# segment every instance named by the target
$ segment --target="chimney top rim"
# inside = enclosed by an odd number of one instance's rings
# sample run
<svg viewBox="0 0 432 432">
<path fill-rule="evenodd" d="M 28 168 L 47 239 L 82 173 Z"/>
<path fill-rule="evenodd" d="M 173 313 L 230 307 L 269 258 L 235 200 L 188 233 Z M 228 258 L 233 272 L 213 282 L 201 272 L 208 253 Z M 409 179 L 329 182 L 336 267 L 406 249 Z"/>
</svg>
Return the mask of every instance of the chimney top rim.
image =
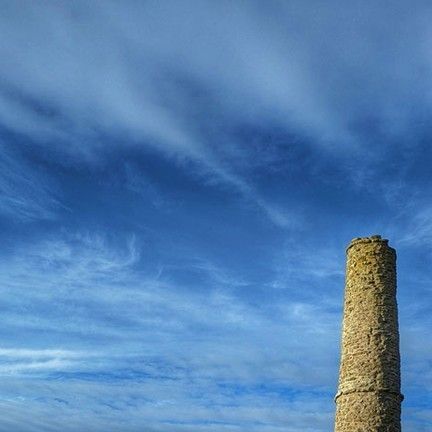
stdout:
<svg viewBox="0 0 432 432">
<path fill-rule="evenodd" d="M 352 246 L 359 244 L 366 243 L 382 243 L 386 245 L 388 245 L 388 239 L 385 239 L 380 236 L 382 235 L 370 235 L 372 236 L 364 237 L 359 237 L 353 238 L 347 248 L 347 252 Z"/>
</svg>

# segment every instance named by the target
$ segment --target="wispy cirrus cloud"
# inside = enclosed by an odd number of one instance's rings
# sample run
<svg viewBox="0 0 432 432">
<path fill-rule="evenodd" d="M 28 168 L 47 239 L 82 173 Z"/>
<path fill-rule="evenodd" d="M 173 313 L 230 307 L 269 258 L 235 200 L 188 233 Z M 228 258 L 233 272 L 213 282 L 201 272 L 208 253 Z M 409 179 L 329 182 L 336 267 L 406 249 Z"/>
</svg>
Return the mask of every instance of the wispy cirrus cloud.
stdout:
<svg viewBox="0 0 432 432">
<path fill-rule="evenodd" d="M 2 52 L 12 60 L 2 66 L 5 88 L 2 101 L 14 101 L 19 114 L 33 115 L 35 129 L 47 123 L 60 132 L 66 127 L 79 135 L 96 129 L 131 133 L 132 137 L 154 137 L 147 145 L 160 145 L 163 150 L 205 156 L 210 154 L 209 142 L 201 140 L 206 113 L 213 122 L 229 116 L 248 121 L 256 114 L 273 117 L 312 133 L 336 140 L 356 133 L 352 124 L 374 111 L 382 120 L 409 119 L 409 107 L 400 105 L 410 88 L 410 102 L 430 103 L 428 93 L 422 93 L 424 82 L 413 81 L 412 72 L 421 67 L 426 79 L 430 60 L 427 54 L 427 41 L 430 36 L 426 17 L 430 10 L 423 7 L 414 8 L 408 17 L 401 14 L 407 8 L 403 2 L 395 2 L 386 30 L 382 28 L 380 19 L 386 10 L 377 4 L 361 9 L 340 2 L 338 15 L 323 7 L 317 9 L 320 18 L 298 1 L 287 5 L 272 1 L 266 8 L 258 2 L 234 7 L 225 2 L 215 4 L 190 1 L 183 6 L 151 2 L 126 9 L 112 1 L 102 5 L 82 2 L 35 5 L 29 3 L 26 8 L 18 8 L 12 1 L 5 10 Z M 3 124 L 23 133 L 27 124 L 17 117 L 15 123 L 4 118 Z M 393 36 L 404 26 L 416 30 L 396 40 Z M 15 25 L 27 22 L 24 35 L 14 32 Z M 392 49 L 384 51 L 376 36 L 382 36 Z M 215 105 L 204 104 L 202 99 L 215 97 Z M 54 66 L 48 71 L 45 65 L 48 59 Z M 226 151 L 230 147 L 225 145 L 213 151 Z M 207 111 L 202 117 L 199 111 L 202 107 Z M 358 38 L 358 34 L 368 34 L 366 38 Z M 261 20 L 263 11 L 269 19 Z M 409 61 L 401 61 L 409 53 Z M 350 78 L 354 75 L 359 85 Z M 368 70 L 378 71 L 374 76 Z M 195 100 L 195 106 L 186 105 Z"/>
<path fill-rule="evenodd" d="M 378 141 L 416 134 L 417 113 L 430 111 L 432 101 L 426 89 L 430 64 L 427 48 L 430 37 L 426 18 L 431 12 L 422 1 L 407 14 L 404 2 L 396 2 L 390 17 L 380 5 L 370 4 L 368 8 L 337 2 L 337 15 L 322 7 L 313 12 L 299 1 L 286 5 L 276 1 L 265 6 L 259 2 L 243 5 L 189 1 L 184 6 L 151 2 L 126 8 L 113 2 L 102 4 L 80 2 L 36 5 L 29 3 L 23 8 L 10 1 L 3 16 L 2 56 L 9 59 L 0 70 L 3 84 L 0 99 L 0 122 L 4 128 L 66 153 L 63 159 L 78 155 L 88 160 L 103 159 L 107 147 L 112 145 L 151 148 L 176 161 L 190 161 L 195 172 L 228 185 L 258 207 L 278 226 L 299 229 L 301 216 L 292 208 L 280 208 L 259 191 L 250 175 L 245 175 L 244 166 L 260 164 L 268 158 L 252 159 L 238 142 L 238 135 L 252 127 L 277 128 L 285 132 L 285 146 L 289 149 L 299 136 L 305 145 L 325 146 L 344 159 L 347 147 L 363 168 L 347 169 L 346 176 L 358 177 L 376 157 L 382 158 L 385 152 L 370 145 L 371 138 L 363 135 L 364 125 Z M 387 16 L 387 27 L 382 28 L 380 17 Z M 416 29 L 398 38 L 402 29 Z M 369 159 L 359 150 L 368 148 Z M 14 31 L 24 22 L 23 32 Z M 382 39 L 389 48 L 383 51 Z"/>
<path fill-rule="evenodd" d="M 169 267 L 151 279 L 136 267 L 141 255 L 133 239 L 113 242 L 99 235 L 66 235 L 16 252 L 16 258 L 3 264 L 1 280 L 5 309 L 2 333 L 6 334 L 12 327 L 21 344 L 7 337 L 0 353 L 0 374 L 10 383 L 19 378 L 30 385 L 28 390 L 3 389 L 11 409 L 19 416 L 25 402 L 43 417 L 47 405 L 53 403 L 63 407 L 52 421 L 53 427 L 64 416 L 78 410 L 85 416 L 90 414 L 85 406 L 103 413 L 103 417 L 119 423 L 118 412 L 126 414 L 131 421 L 124 425 L 125 430 L 134 430 L 144 417 L 157 430 L 186 429 L 191 426 L 215 430 L 247 424 L 253 429 L 278 430 L 290 417 L 297 426 L 306 420 L 295 411 L 303 399 L 316 398 L 319 390 L 325 398 L 329 389 L 328 373 L 334 366 L 333 354 L 324 344 L 321 331 L 326 325 L 334 333 L 332 312 L 313 304 L 285 301 L 275 308 L 258 310 L 236 295 L 235 288 L 246 285 L 205 260 L 192 263 L 206 280 L 206 289 L 189 286 L 186 291 L 169 278 Z M 312 415 L 315 430 L 325 430 L 331 417 L 328 413 L 322 416 Z M 78 391 L 87 402 L 77 404 L 73 396 Z M 46 336 L 33 343 L 30 335 L 42 332 Z M 108 395 L 120 385 L 122 389 L 115 399 Z M 315 319 L 320 316 L 320 332 L 315 326 Z M 315 364 L 314 358 L 320 351 L 320 365 Z M 306 373 L 305 361 L 315 373 Z M 33 385 L 38 396 L 31 396 Z"/>
<path fill-rule="evenodd" d="M 59 194 L 50 178 L 33 167 L 15 152 L 10 152 L 3 142 L 0 146 L 0 213 L 12 219 L 21 221 L 44 220 L 48 220 L 55 219 L 57 213 L 60 209 L 64 210 L 64 206 L 59 198 Z"/>
</svg>

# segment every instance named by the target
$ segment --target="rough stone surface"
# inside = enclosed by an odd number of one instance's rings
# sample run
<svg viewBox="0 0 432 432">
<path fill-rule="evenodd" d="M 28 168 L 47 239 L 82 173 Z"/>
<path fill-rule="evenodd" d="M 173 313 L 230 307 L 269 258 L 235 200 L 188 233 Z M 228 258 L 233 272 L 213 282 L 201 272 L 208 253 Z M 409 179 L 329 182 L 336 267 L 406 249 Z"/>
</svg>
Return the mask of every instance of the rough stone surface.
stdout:
<svg viewBox="0 0 432 432">
<path fill-rule="evenodd" d="M 347 260 L 341 360 L 338 391 L 336 395 L 336 409 L 335 432 L 401 432 L 400 417 L 402 396 L 400 392 L 400 360 L 398 322 L 396 296 L 396 254 L 394 249 L 388 246 L 388 242 L 377 235 L 366 238 L 355 238 L 347 248 Z"/>
</svg>

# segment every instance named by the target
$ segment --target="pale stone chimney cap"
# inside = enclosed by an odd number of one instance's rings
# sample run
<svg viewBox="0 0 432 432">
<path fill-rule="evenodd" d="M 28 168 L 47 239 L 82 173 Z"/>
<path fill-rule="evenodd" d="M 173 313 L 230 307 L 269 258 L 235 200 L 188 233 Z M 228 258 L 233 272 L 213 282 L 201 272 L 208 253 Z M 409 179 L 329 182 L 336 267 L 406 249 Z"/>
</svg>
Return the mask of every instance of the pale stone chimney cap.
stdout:
<svg viewBox="0 0 432 432">
<path fill-rule="evenodd" d="M 359 237 L 352 239 L 346 250 L 347 251 L 353 246 L 360 243 L 372 243 L 370 242 L 376 243 L 380 242 L 385 244 L 388 245 L 388 240 L 381 237 L 381 235 L 372 235 L 368 237 Z"/>
</svg>

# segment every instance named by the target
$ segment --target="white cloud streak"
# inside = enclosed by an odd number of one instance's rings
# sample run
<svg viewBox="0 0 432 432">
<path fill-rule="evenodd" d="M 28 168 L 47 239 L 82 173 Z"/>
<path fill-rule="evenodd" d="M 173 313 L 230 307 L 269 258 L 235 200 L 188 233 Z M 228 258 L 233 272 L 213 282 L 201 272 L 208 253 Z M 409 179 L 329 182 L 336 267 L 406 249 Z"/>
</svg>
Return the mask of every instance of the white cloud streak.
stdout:
<svg viewBox="0 0 432 432">
<path fill-rule="evenodd" d="M 415 105 L 429 111 L 432 102 L 428 88 L 431 63 L 426 47 L 430 36 L 427 18 L 431 12 L 424 2 L 416 2 L 419 7 L 408 9 L 404 2 L 394 2 L 391 14 L 382 6 L 369 2 L 366 8 L 354 2 L 334 2 L 334 7 L 306 6 L 301 2 L 240 3 L 187 1 L 181 4 L 174 2 L 130 2 L 129 7 L 115 2 L 25 2 L 26 7 L 7 1 L 1 19 L 2 33 L 0 53 L 7 60 L 0 69 L 3 86 L 0 90 L 0 124 L 5 128 L 66 152 L 93 160 L 101 158 L 108 143 L 99 137 L 110 137 L 110 142 L 119 145 L 151 146 L 170 158 L 193 161 L 196 170 L 227 184 L 263 211 L 273 223 L 281 227 L 298 228 L 299 215 L 291 210 L 278 209 L 257 191 L 250 179 L 244 178 L 239 167 L 229 162 L 229 154 L 238 152 L 237 144 L 230 133 L 230 127 L 271 122 L 286 130 L 295 131 L 342 155 L 365 146 L 373 153 L 359 131 L 360 126 L 370 121 L 377 123 L 383 134 L 398 136 L 410 130 Z M 250 163 L 245 157 L 239 164 Z M 387 26 L 381 26 L 383 15 Z"/>
<path fill-rule="evenodd" d="M 2 297 L 4 302 L 3 331 L 19 334 L 19 347 L 9 342 L 0 349 L 0 373 L 4 384 L 0 397 L 15 416 L 16 425 L 22 422 L 24 405 L 34 413 L 33 418 L 47 421 L 47 430 L 37 423 L 30 423 L 24 431 L 55 430 L 64 417 L 80 411 L 80 418 L 91 417 L 94 430 L 103 430 L 107 418 L 120 430 L 136 430 L 144 421 L 156 431 L 175 430 L 237 430 L 247 425 L 253 430 L 276 431 L 289 423 L 295 432 L 309 421 L 309 430 L 327 430 L 331 417 L 332 401 L 326 396 L 333 383 L 331 370 L 336 372 L 334 353 L 325 340 L 336 335 L 333 313 L 317 305 L 285 301 L 276 307 L 257 309 L 233 294 L 233 289 L 246 285 L 205 260 L 190 263 L 207 277 L 206 290 L 185 290 L 163 276 L 148 278 L 136 266 L 141 256 L 134 240 L 111 242 L 98 235 L 75 235 L 51 240 L 17 250 L 15 258 L 3 263 L 1 270 Z M 35 332 L 46 335 L 33 342 L 29 336 Z M 7 419 L 0 419 L 0 429 L 10 427 Z M 61 340 L 61 346 L 52 346 L 52 340 Z M 49 414 L 50 407 L 56 409 L 56 415 Z M 69 430 L 76 430 L 77 424 L 72 423 Z M 317 317 L 321 322 L 319 329 L 315 325 Z M 294 392 L 287 399 L 284 392 Z M 131 419 L 126 425 L 121 418 Z"/>
<path fill-rule="evenodd" d="M 0 142 L 0 214 L 16 220 L 24 221 L 43 220 L 51 220 L 56 218 L 57 210 L 65 208 L 62 204 L 58 197 L 54 186 L 48 177 L 28 164 L 17 155 L 9 152 L 4 144 Z"/>
</svg>

